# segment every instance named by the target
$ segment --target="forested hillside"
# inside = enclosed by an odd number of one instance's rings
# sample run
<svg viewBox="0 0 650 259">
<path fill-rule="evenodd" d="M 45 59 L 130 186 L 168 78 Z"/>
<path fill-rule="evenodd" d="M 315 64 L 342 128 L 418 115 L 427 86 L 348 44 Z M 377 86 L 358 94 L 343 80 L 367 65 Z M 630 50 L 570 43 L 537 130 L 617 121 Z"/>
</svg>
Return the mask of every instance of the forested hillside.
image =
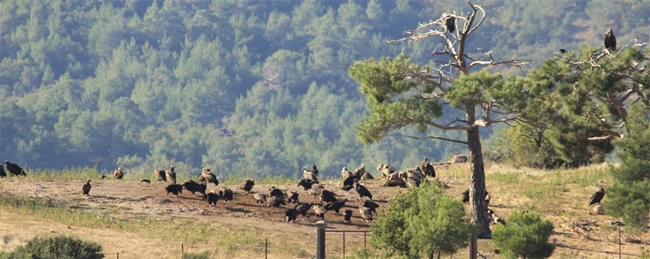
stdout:
<svg viewBox="0 0 650 259">
<path fill-rule="evenodd" d="M 327 175 L 338 174 L 343 166 L 353 168 L 362 162 L 369 166 L 389 162 L 397 168 L 417 164 L 426 155 L 432 160 L 447 159 L 451 154 L 465 152 L 466 147 L 448 142 L 415 140 L 406 136 L 423 134 L 414 129 L 407 129 L 391 135 L 374 145 L 362 145 L 356 138 L 356 128 L 368 110 L 355 82 L 348 75 L 347 66 L 356 60 L 398 55 L 402 49 L 386 44 L 385 39 L 400 37 L 404 30 L 416 28 L 418 22 L 437 18 L 444 12 L 469 9 L 464 1 L 346 1 L 140 0 L 68 1 L 58 0 L 14 1 L 0 2 L 0 157 L 36 168 L 62 168 L 83 165 L 112 169 L 119 166 L 127 170 L 161 168 L 173 165 L 183 174 L 205 166 L 221 174 L 296 176 L 301 168 L 315 163 Z M 526 58 L 536 66 L 560 48 L 575 50 L 584 44 L 602 46 L 602 35 L 609 28 L 614 29 L 621 47 L 636 38 L 650 39 L 650 0 L 612 2 L 601 0 L 581 1 L 557 0 L 550 4 L 545 2 L 491 0 L 481 3 L 489 14 L 484 28 L 471 39 L 470 46 L 493 51 L 495 58 Z M 411 45 L 403 51 L 416 61 L 427 63 L 436 43 L 427 41 Z M 463 138 L 459 133 L 436 134 L 452 138 Z M 483 136 L 487 139 L 492 132 L 484 131 Z"/>
</svg>

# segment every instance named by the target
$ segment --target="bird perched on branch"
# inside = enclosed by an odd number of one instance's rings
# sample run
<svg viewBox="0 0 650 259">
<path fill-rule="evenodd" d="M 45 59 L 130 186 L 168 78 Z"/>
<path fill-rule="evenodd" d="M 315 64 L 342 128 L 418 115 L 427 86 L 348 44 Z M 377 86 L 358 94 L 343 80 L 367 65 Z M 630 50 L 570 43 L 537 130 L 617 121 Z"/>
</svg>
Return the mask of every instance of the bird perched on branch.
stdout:
<svg viewBox="0 0 650 259">
<path fill-rule="evenodd" d="M 455 30 L 455 17 L 450 14 L 444 13 L 442 15 L 442 20 L 444 21 L 445 25 L 446 28 L 449 33 L 453 33 Z"/>
<path fill-rule="evenodd" d="M 604 40 L 605 48 L 610 51 L 615 51 L 616 49 L 616 38 L 611 28 L 609 29 L 608 29 L 604 36 Z"/>
</svg>

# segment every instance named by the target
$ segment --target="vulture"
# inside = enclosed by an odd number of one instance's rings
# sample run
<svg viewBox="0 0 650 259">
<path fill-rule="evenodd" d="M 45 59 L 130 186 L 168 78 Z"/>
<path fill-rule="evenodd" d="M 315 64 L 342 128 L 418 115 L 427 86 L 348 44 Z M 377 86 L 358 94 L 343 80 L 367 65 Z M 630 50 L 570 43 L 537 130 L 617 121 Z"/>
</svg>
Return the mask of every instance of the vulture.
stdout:
<svg viewBox="0 0 650 259">
<path fill-rule="evenodd" d="M 455 24 L 455 17 L 451 15 L 445 13 L 444 15 L 443 13 L 443 19 L 445 23 L 445 26 L 448 32 L 453 33 L 455 30 L 456 29 Z"/>
<path fill-rule="evenodd" d="M 369 200 L 366 200 L 361 203 L 361 207 L 365 207 L 370 209 L 371 213 L 375 213 L 377 208 L 379 208 L 379 206 L 378 204 L 374 202 Z"/>
<path fill-rule="evenodd" d="M 616 38 L 611 28 L 609 29 L 608 29 L 604 36 L 604 40 L 605 48 L 610 51 L 615 51 L 616 49 Z"/>
<path fill-rule="evenodd" d="M 462 199 L 463 203 L 469 203 L 470 200 L 469 195 L 469 188 L 462 193 Z M 485 194 L 485 198 L 486 204 L 490 205 L 489 204 L 491 198 L 488 192 L 486 190 Z"/>
<path fill-rule="evenodd" d="M 278 207 L 281 205 L 286 205 L 286 203 L 283 196 L 271 196 L 269 200 L 268 201 L 268 206 L 271 207 Z"/>
<path fill-rule="evenodd" d="M 207 188 L 205 184 L 198 183 L 191 180 L 187 182 L 186 182 L 182 185 L 185 189 L 193 194 L 194 194 L 197 192 L 201 194 L 205 200 L 206 196 L 206 190 Z"/>
<path fill-rule="evenodd" d="M 312 184 L 313 186 L 316 182 L 312 181 L 314 180 L 305 179 L 301 179 L 298 184 L 297 187 L 298 187 L 302 186 L 304 189 L 306 191 L 312 188 Z"/>
<path fill-rule="evenodd" d="M 206 195 L 207 197 L 208 204 L 211 206 L 215 206 L 216 207 L 217 202 L 220 198 L 220 195 L 216 193 L 212 192 L 211 192 Z"/>
<path fill-rule="evenodd" d="M 423 162 L 422 163 L 422 167 L 421 167 L 423 170 L 425 175 L 428 176 L 432 177 L 436 177 L 435 169 L 431 163 L 429 162 L 427 157 L 425 157 Z"/>
<path fill-rule="evenodd" d="M 196 182 L 200 182 L 199 183 L 207 181 L 209 183 L 214 183 L 216 187 L 217 185 L 218 187 L 219 182 L 216 177 L 217 176 L 212 173 L 211 173 L 209 168 L 204 168 L 201 173 L 197 178 Z"/>
<path fill-rule="evenodd" d="M 220 198 L 224 200 L 224 201 L 229 203 L 234 197 L 232 189 L 226 188 L 222 190 L 219 190 L 218 195 L 219 193 Z"/>
<path fill-rule="evenodd" d="M 170 166 L 170 170 L 169 168 L 166 172 L 166 176 L 168 183 L 172 184 L 176 184 L 176 174 L 174 170 L 174 166 Z"/>
<path fill-rule="evenodd" d="M 360 206 L 359 209 L 359 211 L 363 219 L 367 222 L 373 221 L 372 220 L 372 211 L 367 207 Z"/>
<path fill-rule="evenodd" d="M 343 167 L 341 173 L 342 178 L 345 179 L 350 178 L 348 177 L 352 176 L 352 172 L 351 172 L 346 168 L 348 167 Z"/>
<path fill-rule="evenodd" d="M 2 166 L 0 166 L 0 179 L 1 177 L 5 177 L 7 176 L 5 170 L 4 172 L 4 167 Z"/>
<path fill-rule="evenodd" d="M 351 219 L 353 211 L 349 209 L 346 209 L 344 212 L 344 221 L 347 223 L 349 223 Z"/>
<path fill-rule="evenodd" d="M 115 179 L 119 180 L 123 178 L 124 174 L 122 170 L 119 167 L 115 170 L 114 170 L 113 174 Z"/>
<path fill-rule="evenodd" d="M 324 187 L 322 185 L 318 184 L 313 184 L 310 189 L 306 190 L 307 193 L 314 196 L 319 196 L 317 195 L 321 194 L 322 190 L 324 190 Z"/>
<path fill-rule="evenodd" d="M 297 209 L 293 208 L 289 208 L 285 211 L 286 221 L 287 223 L 291 222 L 295 222 L 295 221 L 297 217 L 300 212 Z"/>
<path fill-rule="evenodd" d="M 262 203 L 263 203 L 267 201 L 267 196 L 264 194 L 259 193 L 255 193 L 253 196 L 253 200 L 257 203 L 255 204 Z"/>
<path fill-rule="evenodd" d="M 149 185 L 150 181 L 149 179 L 144 179 L 140 181 L 142 182 L 140 183 L 148 183 Z"/>
<path fill-rule="evenodd" d="M 153 173 L 157 181 L 167 182 L 166 176 L 166 174 L 164 170 L 161 170 L 155 169 Z"/>
<path fill-rule="evenodd" d="M 332 210 L 336 212 L 336 214 L 339 214 L 340 209 L 344 207 L 346 202 L 349 200 L 345 199 L 342 201 L 336 201 L 327 203 L 324 207 L 327 210 L 325 211 L 329 211 Z"/>
<path fill-rule="evenodd" d="M 327 211 L 322 206 L 318 205 L 314 205 L 313 208 L 314 212 L 316 215 L 318 219 L 324 220 L 324 215 Z"/>
<path fill-rule="evenodd" d="M 306 213 L 312 208 L 313 204 L 314 203 L 298 203 L 294 208 L 300 212 L 303 216 L 306 216 Z"/>
<path fill-rule="evenodd" d="M 565 49 L 560 49 L 560 51 L 559 49 L 560 53 L 564 54 L 565 53 L 568 51 Z"/>
<path fill-rule="evenodd" d="M 102 174 L 100 177 L 100 179 L 105 179 L 106 177 L 106 176 Z M 0 168 L 1 168 L 1 167 L 0 166 Z"/>
<path fill-rule="evenodd" d="M 361 178 L 357 175 L 352 175 L 348 177 L 343 181 L 343 185 L 342 189 L 346 191 L 348 191 L 353 188 L 355 181 L 357 181 Z"/>
<path fill-rule="evenodd" d="M 592 195 L 591 200 L 589 204 L 590 206 L 594 204 L 600 204 L 605 194 L 605 191 L 603 186 L 601 186 L 599 190 Z"/>
<path fill-rule="evenodd" d="M 284 197 L 284 193 L 279 189 L 273 186 L 271 186 L 269 190 L 270 191 L 269 196 L 272 197 L 276 196 L 280 197 Z"/>
<path fill-rule="evenodd" d="M 317 172 L 315 172 L 312 170 L 307 170 L 307 169 L 303 167 L 303 179 L 311 180 L 317 183 L 318 183 Z"/>
<path fill-rule="evenodd" d="M 299 203 L 299 193 L 295 191 L 289 191 L 286 193 L 286 197 L 288 197 L 288 202 L 296 204 Z"/>
<path fill-rule="evenodd" d="M 182 190 L 183 186 L 182 185 L 174 184 L 173 185 L 169 185 L 165 187 L 166 192 L 167 190 L 167 195 L 170 193 L 172 193 L 177 196 L 180 194 L 178 193 L 182 194 Z"/>
<path fill-rule="evenodd" d="M 313 164 L 311 172 L 315 173 L 313 174 L 317 176 L 319 172 L 316 165 L 314 164 Z"/>
<path fill-rule="evenodd" d="M 20 175 L 26 176 L 26 174 L 24 170 L 19 166 L 16 164 L 12 163 L 7 160 L 4 161 L 7 171 L 12 174 L 17 176 Z"/>
<path fill-rule="evenodd" d="M 84 195 L 89 195 L 90 189 L 91 191 L 91 183 L 90 185 L 91 180 L 89 179 L 87 179 L 85 184 L 82 187 L 83 196 Z"/>
<path fill-rule="evenodd" d="M 246 193 L 246 194 L 250 193 L 254 185 L 254 180 L 250 179 L 246 179 L 239 188 L 247 192 Z"/>
<path fill-rule="evenodd" d="M 359 200 L 361 200 L 363 196 L 367 197 L 372 200 L 373 199 L 371 194 L 367 188 L 363 186 L 358 183 L 358 180 L 355 180 L 354 183 L 354 187 L 356 192 L 357 192 Z"/>
<path fill-rule="evenodd" d="M 322 190 L 320 196 L 320 197 L 321 202 L 330 203 L 328 202 L 333 202 L 337 201 L 335 193 L 332 192 L 328 190 Z"/>
</svg>

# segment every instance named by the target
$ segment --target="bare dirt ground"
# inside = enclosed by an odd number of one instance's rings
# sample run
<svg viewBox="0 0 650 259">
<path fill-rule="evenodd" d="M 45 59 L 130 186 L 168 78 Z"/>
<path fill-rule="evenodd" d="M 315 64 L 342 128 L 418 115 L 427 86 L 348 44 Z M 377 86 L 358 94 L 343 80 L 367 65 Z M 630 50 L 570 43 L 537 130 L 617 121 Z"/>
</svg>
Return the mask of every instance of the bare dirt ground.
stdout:
<svg viewBox="0 0 650 259">
<path fill-rule="evenodd" d="M 279 253 L 270 253 L 269 258 L 312 258 L 315 253 L 315 232 L 314 223 L 318 220 L 311 210 L 306 217 L 299 216 L 296 223 L 284 223 L 284 211 L 293 204 L 276 208 L 269 207 L 265 204 L 257 204 L 252 199 L 253 194 L 245 194 L 237 185 L 209 185 L 207 190 L 218 190 L 221 186 L 226 186 L 235 192 L 235 199 L 229 203 L 219 201 L 216 207 L 209 207 L 206 201 L 184 190 L 180 196 L 166 195 L 165 183 L 144 183 L 109 179 L 93 181 L 90 196 L 81 196 L 81 187 L 84 181 L 11 177 L 0 180 L 0 192 L 23 197 L 36 197 L 49 198 L 64 202 L 72 209 L 102 213 L 121 219 L 140 218 L 144 217 L 158 219 L 184 218 L 196 222 L 217 222 L 228 228 L 256 228 L 255 235 L 267 235 L 276 239 L 281 232 L 281 238 L 295 241 L 275 242 L 275 247 L 297 245 L 295 254 L 290 247 L 282 247 L 283 251 Z M 501 171 L 489 170 L 487 184 L 493 199 L 490 205 L 500 216 L 506 217 L 512 211 L 533 206 L 555 224 L 555 232 L 551 237 L 558 245 L 553 258 L 618 258 L 617 231 L 607 226 L 608 216 L 590 214 L 588 206 L 578 205 L 586 202 L 594 188 L 590 186 L 582 187 L 585 191 L 550 190 L 558 193 L 559 197 L 541 206 L 530 198 L 522 197 L 522 191 L 527 193 L 538 187 L 542 193 L 548 186 L 523 188 L 519 185 L 526 181 L 550 181 L 534 173 L 521 173 L 513 183 L 505 184 Z M 50 220 L 45 221 L 34 215 L 20 215 L 0 209 L 0 250 L 7 251 L 37 235 L 48 234 L 72 234 L 98 242 L 103 246 L 107 255 L 121 253 L 120 258 L 179 258 L 180 248 L 178 244 L 150 236 L 145 236 L 114 229 L 71 226 Z M 369 230 L 369 225 L 361 219 L 358 210 L 358 200 L 354 191 L 344 191 L 340 189 L 340 181 L 324 181 L 325 188 L 337 192 L 339 199 L 348 199 L 345 209 L 353 210 L 352 223 L 346 224 L 341 216 L 330 210 L 325 217 L 330 229 Z M 460 194 L 469 185 L 469 178 L 463 173 L 460 177 L 457 171 L 464 172 L 464 166 L 456 169 L 438 169 L 439 180 L 449 185 L 448 194 L 460 198 Z M 209 247 L 196 242 L 185 250 L 212 251 L 216 258 L 258 258 L 264 254 L 263 246 L 255 251 L 244 251 L 236 244 L 227 252 L 220 248 Z M 381 179 L 364 182 L 380 206 L 385 207 L 392 196 L 407 189 L 381 187 Z M 328 238 L 328 252 L 335 258 L 341 255 L 341 234 L 331 234 Z M 319 202 L 317 197 L 308 195 L 302 188 L 292 185 L 273 185 L 283 190 L 299 190 L 301 202 Z M 624 242 L 621 249 L 624 258 L 638 256 L 644 244 L 633 244 Z M 479 240 L 479 251 L 492 258 L 500 258 L 493 253 L 494 246 L 491 240 Z M 346 254 L 363 244 L 359 236 L 349 234 Z M 588 231 L 571 227 L 572 222 L 591 221 L 597 222 Z M 256 184 L 252 192 L 268 193 L 271 184 Z M 468 256 L 464 249 L 453 257 L 459 258 Z M 230 238 L 216 232 L 214 238 Z M 639 237 L 643 240 L 649 240 L 645 233 Z M 572 199 L 584 199 L 577 202 L 571 202 Z"/>
</svg>

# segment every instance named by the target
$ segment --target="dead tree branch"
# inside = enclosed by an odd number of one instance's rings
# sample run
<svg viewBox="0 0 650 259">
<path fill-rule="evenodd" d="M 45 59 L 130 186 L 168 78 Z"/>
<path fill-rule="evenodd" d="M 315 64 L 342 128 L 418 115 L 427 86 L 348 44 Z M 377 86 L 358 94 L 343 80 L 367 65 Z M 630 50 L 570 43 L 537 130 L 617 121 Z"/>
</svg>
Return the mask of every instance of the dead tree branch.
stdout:
<svg viewBox="0 0 650 259">
<path fill-rule="evenodd" d="M 407 136 L 410 138 L 422 140 L 423 139 L 434 139 L 448 141 L 456 143 L 465 144 L 465 145 L 469 144 L 467 142 L 458 140 L 441 137 L 433 136 L 420 137 L 412 136 Z"/>
</svg>

